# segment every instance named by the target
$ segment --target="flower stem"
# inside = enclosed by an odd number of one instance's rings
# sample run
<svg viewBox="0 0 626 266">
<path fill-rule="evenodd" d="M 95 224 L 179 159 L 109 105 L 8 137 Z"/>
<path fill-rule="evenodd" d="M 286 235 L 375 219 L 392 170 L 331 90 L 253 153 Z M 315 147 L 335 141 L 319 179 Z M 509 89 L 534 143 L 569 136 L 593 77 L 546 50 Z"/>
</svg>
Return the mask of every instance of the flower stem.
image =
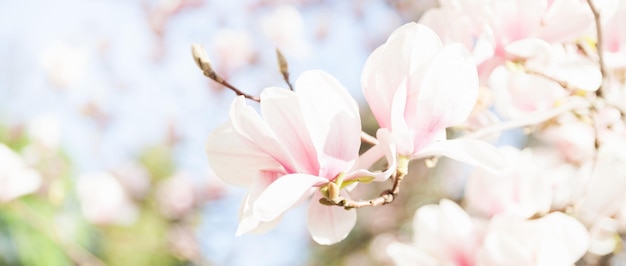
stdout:
<svg viewBox="0 0 626 266">
<path fill-rule="evenodd" d="M 574 101 L 569 103 L 545 112 L 539 112 L 516 120 L 503 122 L 474 132 L 464 136 L 461 138 L 466 138 L 479 139 L 497 133 L 516 128 L 539 124 L 565 113 L 580 108 L 588 108 L 591 104 L 586 101 Z"/>
<path fill-rule="evenodd" d="M 602 97 L 602 92 L 603 84 L 606 77 L 606 72 L 603 53 L 603 41 L 602 26 L 599 12 L 592 0 L 587 0 L 588 5 L 592 12 L 594 17 L 595 23 L 596 33 L 597 37 L 596 48 L 598 55 L 598 59 L 600 67 L 600 71 L 602 76 L 602 83 L 600 87 L 596 92 L 597 97 Z"/>
</svg>

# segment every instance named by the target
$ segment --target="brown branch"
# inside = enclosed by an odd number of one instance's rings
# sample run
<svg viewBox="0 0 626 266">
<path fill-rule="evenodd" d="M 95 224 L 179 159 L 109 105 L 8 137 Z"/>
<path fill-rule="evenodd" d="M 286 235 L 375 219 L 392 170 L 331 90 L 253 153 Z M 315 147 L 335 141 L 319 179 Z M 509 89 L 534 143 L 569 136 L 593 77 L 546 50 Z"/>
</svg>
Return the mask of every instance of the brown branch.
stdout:
<svg viewBox="0 0 626 266">
<path fill-rule="evenodd" d="M 392 188 L 384 191 L 378 197 L 368 200 L 359 200 L 357 201 L 349 199 L 344 198 L 340 196 L 333 198 L 335 199 L 321 198 L 319 201 L 321 204 L 329 206 L 339 206 L 344 208 L 347 210 L 355 208 L 359 208 L 371 206 L 371 207 L 389 204 L 399 195 L 400 189 L 400 184 L 407 173 L 407 167 L 399 167 L 391 178 L 393 182 Z"/>
<path fill-rule="evenodd" d="M 566 81 L 559 80 L 544 73 L 533 70 L 527 69 L 525 71 L 527 74 L 539 76 L 554 82 L 558 83 L 561 87 L 572 91 L 582 90 L 584 89 L 577 88 L 572 86 Z"/>
<path fill-rule="evenodd" d="M 597 97 L 602 97 L 602 86 L 606 77 L 606 72 L 603 54 L 603 40 L 602 27 L 601 23 L 600 14 L 592 0 L 586 0 L 593 14 L 595 22 L 596 33 L 597 37 L 596 48 L 598 55 L 598 59 L 600 67 L 600 71 L 602 76 L 602 83 L 596 93 Z"/>
<path fill-rule="evenodd" d="M 234 92 L 239 96 L 243 96 L 248 99 L 258 102 L 260 102 L 260 98 L 256 96 L 250 95 L 238 89 L 234 86 L 219 76 L 213 69 L 211 65 L 206 52 L 202 46 L 197 44 L 192 44 L 192 55 L 194 60 L 198 67 L 202 70 L 204 75 L 209 78 L 218 83 L 230 89 Z"/>
<path fill-rule="evenodd" d="M 288 64 L 285 58 L 278 48 L 277 47 L 276 52 L 277 58 L 279 66 L 279 69 L 282 75 L 284 80 L 287 84 L 288 85 L 290 90 L 294 92 L 294 89 L 289 79 L 289 75 Z"/>
</svg>

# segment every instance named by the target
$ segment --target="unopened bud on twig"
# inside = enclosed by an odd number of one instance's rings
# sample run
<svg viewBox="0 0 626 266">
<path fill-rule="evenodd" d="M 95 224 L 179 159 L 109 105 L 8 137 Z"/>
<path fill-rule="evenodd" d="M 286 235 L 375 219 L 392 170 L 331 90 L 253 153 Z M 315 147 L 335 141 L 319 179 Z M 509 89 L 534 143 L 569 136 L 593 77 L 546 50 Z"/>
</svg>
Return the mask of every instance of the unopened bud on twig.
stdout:
<svg viewBox="0 0 626 266">
<path fill-rule="evenodd" d="M 291 90 L 293 91 L 293 87 L 290 81 L 289 80 L 289 73 L 288 64 L 283 54 L 282 54 L 278 48 L 276 50 L 277 60 L 279 65 L 279 69 L 285 81 Z"/>
<path fill-rule="evenodd" d="M 219 82 L 220 77 L 216 74 L 211 65 L 207 55 L 206 51 L 201 45 L 197 44 L 192 44 L 192 55 L 194 60 L 198 67 L 202 70 L 204 75 L 210 78 Z"/>
<path fill-rule="evenodd" d="M 288 70 L 288 64 L 284 56 L 280 51 L 279 49 L 276 49 L 277 60 L 278 60 L 280 71 L 283 75 L 288 75 L 289 71 Z"/>
</svg>

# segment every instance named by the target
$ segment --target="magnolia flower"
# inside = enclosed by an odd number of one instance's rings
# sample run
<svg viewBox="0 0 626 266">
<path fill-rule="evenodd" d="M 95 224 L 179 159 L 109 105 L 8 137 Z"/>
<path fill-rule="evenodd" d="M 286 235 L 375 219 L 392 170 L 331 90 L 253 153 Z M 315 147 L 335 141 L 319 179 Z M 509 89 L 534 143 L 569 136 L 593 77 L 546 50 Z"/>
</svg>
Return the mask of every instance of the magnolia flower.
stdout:
<svg viewBox="0 0 626 266">
<path fill-rule="evenodd" d="M 395 242 L 388 246 L 387 251 L 390 256 L 396 265 L 475 265 L 475 254 L 478 250 L 482 241 L 481 224 L 474 220 L 460 207 L 455 203 L 446 199 L 440 201 L 439 205 L 433 204 L 423 206 L 418 209 L 413 220 L 413 244 L 407 244 Z"/>
<path fill-rule="evenodd" d="M 494 216 L 491 220 L 479 220 L 471 217 L 460 207 L 452 201 L 444 199 L 437 205 L 431 204 L 420 207 L 415 214 L 413 222 L 413 243 L 409 244 L 394 242 L 388 246 L 387 252 L 396 265 L 479 265 L 483 266 L 510 265 L 572 265 L 582 257 L 589 247 L 590 236 L 587 230 L 581 223 L 574 218 L 559 212 L 554 212 L 540 218 L 530 220 L 510 215 L 502 214 Z"/>
<path fill-rule="evenodd" d="M 480 250 L 476 255 L 476 265 L 534 265 L 538 266 L 561 265 L 573 265 L 585 254 L 589 247 L 589 234 L 585 227 L 575 218 L 559 212 L 554 212 L 538 219 L 527 220 L 512 216 L 504 215 L 494 217 L 490 222 Z"/>
<path fill-rule="evenodd" d="M 557 104 L 569 101 L 568 96 L 568 92 L 556 82 L 537 75 L 529 74 L 516 68 L 512 65 L 510 66 L 499 66 L 492 72 L 488 82 L 494 93 L 494 105 L 496 112 L 506 118 L 512 119 L 526 116 L 532 114 L 536 114 L 553 109 Z"/>
<path fill-rule="evenodd" d="M 408 23 L 394 31 L 385 44 L 376 49 L 368 58 L 361 77 L 364 95 L 380 127 L 391 131 L 396 142 L 397 151 L 401 160 L 441 155 L 467 163 L 492 168 L 500 168 L 502 161 L 497 152 L 492 146 L 480 141 L 468 139 L 459 139 L 446 141 L 446 128 L 465 122 L 478 98 L 478 76 L 474 65 L 466 48 L 459 44 L 443 46 L 438 36 L 428 27 L 414 23 Z"/>
<path fill-rule="evenodd" d="M 469 210 L 487 217 L 491 217 L 500 213 L 505 213 L 522 218 L 529 218 L 535 214 L 546 213 L 550 210 L 552 195 L 552 185 L 548 179 L 540 174 L 544 170 L 538 166 L 538 162 L 534 159 L 532 151 L 528 149 L 521 151 L 513 147 L 506 146 L 500 148 L 500 153 L 504 155 L 508 167 L 498 175 L 479 169 L 473 172 L 467 182 L 465 194 Z"/>
<path fill-rule="evenodd" d="M 470 49 L 479 68 L 481 77 L 486 78 L 494 68 L 505 62 L 509 57 L 506 50 L 511 42 L 532 37 L 538 38 L 551 42 L 558 42 L 571 41 L 584 35 L 593 24 L 593 17 L 586 2 L 582 0 L 527 0 L 523 1 L 515 0 L 485 1 L 440 0 L 441 8 L 432 9 L 425 13 L 420 22 L 433 28 L 447 41 L 460 42 Z"/>
<path fill-rule="evenodd" d="M 336 197 L 339 189 L 364 178 L 368 181 L 386 179 L 395 168 L 392 158 L 396 154 L 392 144 L 383 149 L 392 164 L 386 172 L 374 173 L 364 170 L 356 170 L 362 166 L 357 161 L 360 144 L 361 125 L 357 104 L 340 83 L 327 73 L 320 71 L 306 71 L 295 82 L 296 92 L 279 88 L 267 88 L 261 94 L 261 117 L 240 97 L 234 100 L 230 110 L 230 121 L 220 127 L 210 135 L 207 146 L 207 152 L 210 164 L 217 176 L 228 183 L 249 188 L 240 211 L 240 223 L 236 235 L 267 230 L 277 223 L 284 212 L 304 200 L 313 197 L 308 210 L 308 228 L 314 240 L 321 244 L 333 244 L 345 238 L 357 221 L 355 210 L 346 210 L 333 206 L 326 206 L 317 202 L 323 197 Z M 379 138 L 393 143 L 388 133 L 380 131 Z"/>
</svg>

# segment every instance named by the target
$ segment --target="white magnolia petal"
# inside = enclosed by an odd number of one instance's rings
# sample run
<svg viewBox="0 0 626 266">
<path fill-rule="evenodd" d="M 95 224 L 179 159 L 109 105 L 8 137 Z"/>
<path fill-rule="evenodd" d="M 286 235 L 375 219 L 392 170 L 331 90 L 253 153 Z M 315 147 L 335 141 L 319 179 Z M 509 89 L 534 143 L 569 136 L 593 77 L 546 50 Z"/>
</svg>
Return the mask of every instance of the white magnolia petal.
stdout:
<svg viewBox="0 0 626 266">
<path fill-rule="evenodd" d="M 356 223 L 357 217 L 356 210 L 352 209 L 348 210 L 334 206 L 329 206 L 323 205 L 318 202 L 321 197 L 318 192 L 309 205 L 307 216 L 307 225 L 313 240 L 322 245 L 329 245 L 334 244 L 346 238 Z"/>
<path fill-rule="evenodd" d="M 423 25 L 412 23 L 407 23 L 394 31 L 389 38 L 386 43 L 374 51 L 367 60 L 365 66 L 361 79 L 363 86 L 363 92 L 373 113 L 381 127 L 386 128 L 390 126 L 390 115 L 395 91 L 405 82 L 407 77 L 432 59 L 435 54 L 440 50 L 442 45 L 437 35 L 429 28 Z"/>
<path fill-rule="evenodd" d="M 433 156 L 444 156 L 467 164 L 484 168 L 490 171 L 496 172 L 500 171 L 506 167 L 506 163 L 504 158 L 495 147 L 485 142 L 477 140 L 460 138 L 462 139 L 456 139 L 437 142 L 428 146 L 415 155 L 415 158 L 425 158 Z"/>
<path fill-rule="evenodd" d="M 533 265 L 532 256 L 531 251 L 526 248 L 519 240 L 507 234 L 507 232 L 503 232 L 496 230 L 491 230 L 486 235 L 483 241 L 483 245 L 477 257 L 477 265 L 505 265 L 513 263 L 519 263 L 519 265 Z"/>
<path fill-rule="evenodd" d="M 597 157 L 592 176 L 587 188 L 586 197 L 577 206 L 577 217 L 587 224 L 591 224 L 600 217 L 605 216 L 610 216 L 616 213 L 623 205 L 626 199 L 626 142 L 620 137 L 613 139 L 607 139 L 607 144 L 601 146 L 597 153 Z"/>
<path fill-rule="evenodd" d="M 358 106 L 356 102 L 343 86 L 333 77 L 325 72 L 317 70 L 303 72 L 296 82 L 296 88 L 303 110 L 303 114 L 312 138 L 318 150 L 327 156 L 337 159 L 350 162 L 355 160 L 358 155 L 360 144 L 361 123 Z"/>
<path fill-rule="evenodd" d="M 540 31 L 537 36 L 552 43 L 558 43 L 572 41 L 584 35 L 586 30 L 587 30 L 593 25 L 594 19 L 585 1 L 569 0 L 554 0 L 543 17 Z M 567 21 L 567 23 L 563 23 L 563 21 Z"/>
<path fill-rule="evenodd" d="M 560 212 L 554 212 L 532 222 L 538 227 L 539 235 L 543 236 L 537 248 L 536 259 L 536 265 L 574 265 L 587 251 L 590 244 L 590 237 L 586 227 L 576 219 Z"/>
<path fill-rule="evenodd" d="M 395 92 L 394 88 L 389 88 L 378 85 L 378 76 L 380 65 L 380 59 L 383 55 L 384 51 L 384 44 L 373 51 L 368 58 L 363 69 L 361 76 L 361 81 L 363 94 L 374 116 L 378 122 L 380 127 L 386 128 L 390 126 L 390 118 L 392 102 Z"/>
<path fill-rule="evenodd" d="M 254 176 L 262 169 L 268 169 L 279 168 L 280 164 L 275 160 L 264 152 L 259 150 L 256 145 L 247 140 L 242 138 L 232 127 L 231 123 L 227 122 L 216 129 L 212 132 L 208 139 L 206 147 L 207 156 L 212 169 L 220 179 L 230 184 L 238 186 L 247 186 L 251 184 Z"/>
<path fill-rule="evenodd" d="M 534 38 L 529 38 L 511 42 L 505 48 L 506 53 L 511 56 L 514 57 L 525 59 L 533 58 L 538 56 L 542 56 L 549 52 L 551 47 L 549 43 L 542 39 Z"/>
<path fill-rule="evenodd" d="M 280 171 L 264 170 L 256 173 L 247 193 L 240 207 L 239 214 L 239 225 L 236 232 L 236 237 L 246 233 L 259 233 L 270 230 L 272 228 L 280 221 L 281 215 L 271 221 L 263 222 L 254 214 L 253 205 L 258 198 L 267 188 L 271 184 L 278 178 L 284 174 Z"/>
<path fill-rule="evenodd" d="M 235 235 L 240 236 L 247 233 L 260 234 L 267 232 L 276 227 L 282 218 L 282 214 L 273 220 L 267 222 L 261 221 L 258 217 L 252 216 L 248 216 L 242 217 L 237 228 Z"/>
<path fill-rule="evenodd" d="M 429 139 L 431 135 L 447 127 L 462 123 L 469 115 L 477 100 L 479 80 L 476 68 L 466 48 L 459 44 L 445 46 L 432 61 L 421 83 L 421 87 L 417 105 L 416 107 L 417 111 L 412 121 L 408 121 L 410 127 L 416 131 L 419 139 Z"/>
<path fill-rule="evenodd" d="M 244 138 L 249 140 L 257 146 L 258 148 L 272 157 L 278 162 L 285 167 L 288 172 L 296 172 L 296 167 L 295 167 L 292 159 L 278 141 L 273 131 L 268 126 L 259 116 L 256 111 L 249 106 L 246 105 L 244 96 L 240 96 L 234 100 L 230 110 L 230 116 L 233 128 Z"/>
<path fill-rule="evenodd" d="M 410 22 L 396 29 L 390 36 L 385 44 L 384 54 L 380 59 L 381 67 L 378 74 L 379 80 L 379 85 L 387 86 L 385 88 L 394 90 L 400 86 L 408 76 L 428 62 L 430 62 L 441 48 L 442 44 L 436 33 L 426 26 L 412 22 Z"/>
<path fill-rule="evenodd" d="M 390 129 L 393 135 L 396 145 L 397 152 L 402 155 L 410 155 L 414 153 L 414 143 L 416 139 L 413 130 L 408 126 L 404 115 L 407 102 L 407 90 L 406 86 L 402 86 L 397 91 L 393 101 L 391 113 L 391 127 Z"/>
<path fill-rule="evenodd" d="M 319 168 L 319 164 L 316 149 L 313 143 L 305 122 L 297 95 L 293 92 L 285 89 L 272 87 L 264 90 L 261 94 L 261 109 L 263 117 L 283 146 L 287 149 L 297 168 L 298 172 L 302 172 L 316 175 Z"/>
<path fill-rule="evenodd" d="M 281 177 L 268 186 L 256 200 L 253 206 L 253 213 L 262 221 L 269 221 L 273 220 L 288 209 L 295 205 L 301 198 L 309 196 L 311 191 L 316 184 L 329 181 L 324 178 L 316 176 L 304 174 L 290 174 Z"/>
<path fill-rule="evenodd" d="M 359 177 L 368 176 L 374 177 L 374 181 L 381 182 L 387 180 L 397 168 L 396 145 L 392 135 L 388 129 L 381 128 L 377 132 L 377 139 L 379 140 L 379 144 L 374 146 L 364 153 L 359 158 L 355 167 L 345 178 L 347 180 L 354 179 Z M 382 172 L 372 172 L 368 170 L 371 166 L 383 156 L 385 157 L 388 165 L 386 170 Z"/>
<path fill-rule="evenodd" d="M 426 265 L 438 265 L 439 263 L 436 259 L 413 246 L 397 242 L 393 242 L 388 246 L 386 251 L 389 256 L 393 261 L 396 266 L 403 266 Z"/>
<path fill-rule="evenodd" d="M 461 239 L 469 241 L 473 233 L 473 222 L 470 216 L 459 206 L 455 203 L 446 199 L 442 199 L 439 205 L 431 204 L 422 206 L 417 210 L 413 220 L 413 226 L 414 232 L 413 237 L 414 241 L 417 246 L 426 250 L 432 249 L 436 249 L 433 239 L 437 239 L 438 243 L 453 243 Z"/>
</svg>

